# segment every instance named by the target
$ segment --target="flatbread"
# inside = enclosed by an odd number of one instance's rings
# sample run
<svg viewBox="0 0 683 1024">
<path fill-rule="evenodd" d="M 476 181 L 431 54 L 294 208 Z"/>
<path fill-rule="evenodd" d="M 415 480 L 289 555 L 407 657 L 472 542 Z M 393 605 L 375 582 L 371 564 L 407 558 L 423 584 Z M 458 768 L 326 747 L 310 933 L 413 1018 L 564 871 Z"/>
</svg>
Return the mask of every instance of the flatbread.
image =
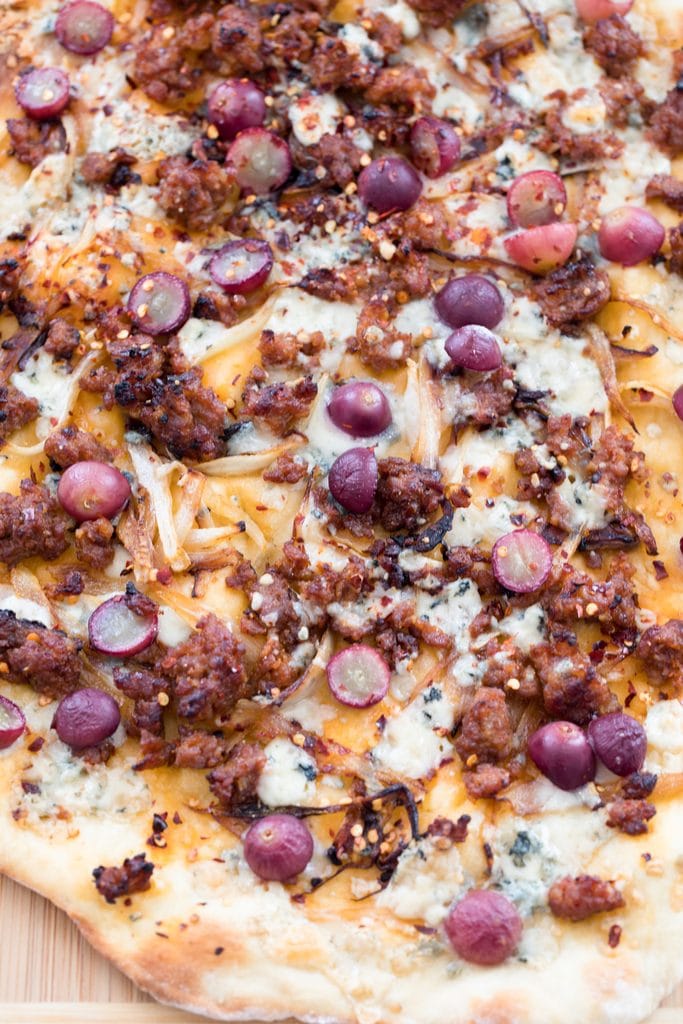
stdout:
<svg viewBox="0 0 683 1024">
<path fill-rule="evenodd" d="M 250 70 L 208 61 L 201 46 L 186 55 L 189 85 L 165 95 L 141 77 L 140 49 L 173 44 L 196 11 L 116 0 L 114 41 L 94 58 L 75 58 L 55 41 L 53 3 L 4 5 L 3 115 L 18 117 L 9 86 L 28 64 L 61 66 L 71 75 L 73 99 L 61 119 L 68 145 L 28 168 L 3 146 L 2 258 L 19 261 L 20 286 L 1 317 L 2 341 L 29 331 L 24 359 L 10 364 L 9 383 L 40 403 L 39 415 L 6 438 L 0 454 L 0 490 L 17 495 L 21 479 L 58 482 L 43 448 L 48 434 L 75 425 L 106 445 L 132 482 L 133 499 L 116 523 L 114 559 L 104 568 L 79 564 L 71 542 L 57 558 L 21 558 L 1 568 L 0 609 L 83 642 L 81 683 L 111 691 L 130 724 L 134 704 L 113 684 L 113 663 L 87 646 L 87 622 L 94 608 L 132 582 L 160 608 L 159 658 L 187 640 L 211 612 L 244 644 L 242 659 L 259 686 L 221 721 L 189 723 L 203 732 L 221 730 L 222 761 L 243 738 L 263 748 L 268 760 L 250 804 L 222 806 L 206 779 L 211 767 L 139 767 L 140 740 L 120 727 L 106 763 L 89 762 L 60 741 L 53 727 L 54 695 L 3 671 L 0 693 L 23 707 L 28 731 L 0 755 L 0 870 L 64 908 L 92 944 L 156 999 L 219 1019 L 478 1024 L 643 1021 L 682 978 L 683 890 L 681 653 L 672 647 L 668 670 L 638 642 L 650 627 L 682 619 L 680 534 L 683 445 L 670 397 L 683 380 L 680 283 L 670 238 L 657 259 L 628 269 L 601 259 L 595 238 L 599 220 L 620 205 L 647 206 L 668 230 L 679 224 L 674 207 L 644 194 L 652 176 L 680 174 L 680 158 L 656 144 L 646 124 L 674 86 L 676 51 L 683 43 L 683 4 L 638 0 L 626 20 L 644 43 L 625 78 L 606 76 L 583 42 L 572 2 L 482 3 L 440 13 L 427 4 L 339 3 L 318 30 L 317 47 L 334 37 L 370 78 L 386 63 L 375 20 L 380 13 L 402 31 L 401 47 L 388 63 L 416 65 L 435 89 L 407 112 L 389 95 L 387 121 L 411 122 L 426 110 L 453 120 L 462 136 L 464 158 L 438 179 L 422 178 L 421 214 L 445 219 L 441 240 L 418 238 L 412 253 L 426 260 L 429 288 L 401 286 L 416 225 L 367 214 L 353 187 L 333 183 L 320 159 L 321 128 L 349 139 L 364 166 L 383 149 L 353 89 L 310 91 L 311 57 L 291 67 L 285 94 L 279 70 L 271 71 L 278 130 L 292 142 L 298 174 L 277 198 L 226 196 L 207 228 L 163 202 L 156 176 L 163 159 L 219 145 L 198 109 L 211 83 Z M 532 665 L 535 645 L 563 643 L 561 628 L 592 654 L 595 672 L 648 731 L 647 773 L 656 773 L 655 816 L 632 836 L 607 823 L 621 783 L 608 773 L 570 793 L 551 785 L 525 756 L 527 735 L 550 715 L 540 696 L 518 698 L 512 668 L 500 686 L 513 713 L 515 753 L 508 784 L 476 800 L 464 782 L 487 756 L 460 757 L 458 736 L 487 668 L 486 642 Z M 177 348 L 217 396 L 234 426 L 223 448 L 205 439 L 204 454 L 172 451 L 162 433 L 79 383 L 111 364 L 112 331 L 103 314 L 124 302 L 138 277 L 158 269 L 181 276 L 204 301 L 177 333 Z M 445 505 L 412 530 L 374 528 L 374 539 L 400 535 L 404 549 L 391 557 L 328 516 L 327 471 L 340 453 L 360 443 L 334 428 L 325 409 L 336 383 L 353 377 L 378 380 L 391 403 L 393 426 L 371 442 L 378 459 L 401 458 L 440 473 L 454 519 L 439 541 L 423 552 L 404 541 L 437 521 Z M 562 171 L 569 195 L 565 220 L 578 223 L 580 250 L 609 278 L 611 300 L 594 315 L 552 327 L 552 298 L 542 307 L 534 277 L 511 264 L 502 239 L 512 234 L 504 198 L 512 178 L 537 167 Z M 482 594 L 469 573 L 443 579 L 444 551 L 479 547 L 486 557 L 499 536 L 525 525 L 549 531 L 557 574 L 564 563 L 607 582 L 630 565 L 639 602 L 628 644 L 615 633 L 615 604 L 604 612 L 603 630 L 584 602 L 573 617 L 551 623 L 545 595 Z M 506 313 L 496 329 L 517 398 L 489 427 L 477 420 L 475 376 L 448 373 L 442 345 L 450 331 L 434 312 L 432 292 L 469 269 L 485 273 L 502 291 Z M 636 445 L 619 516 L 608 505 L 603 477 L 583 475 L 579 458 L 558 486 L 560 528 L 542 498 L 519 498 L 514 453 L 540 446 L 548 415 L 579 417 L 594 449 L 611 424 Z M 517 952 L 495 968 L 468 964 L 456 955 L 443 932 L 448 909 L 473 887 L 499 890 L 516 905 L 525 927 Z M 395 663 L 389 694 L 381 704 L 358 711 L 335 702 L 324 675 L 331 654 L 355 638 L 372 643 L 385 620 L 408 647 Z M 292 538 L 309 558 L 312 579 L 341 573 L 354 555 L 369 575 L 362 595 L 302 596 L 305 580 L 290 575 L 302 628 L 272 669 L 261 648 L 283 630 L 258 616 L 275 573 L 292 565 Z M 303 815 L 315 838 L 314 859 L 292 884 L 260 882 L 245 863 L 242 838 L 249 821 L 277 807 Z M 276 264 L 265 286 L 226 311 L 207 271 L 207 253 L 245 230 L 270 241 Z M 267 366 L 270 384 L 312 378 L 318 391 L 287 427 L 243 413 L 245 380 L 262 359 L 268 330 L 295 348 L 294 360 Z M 550 913 L 547 893 L 559 879 L 586 875 L 614 882 L 624 906 L 574 922 Z M 106 902 L 91 872 L 143 854 L 155 865 L 148 889 Z M 136 160 L 124 185 L 84 182 L 83 159 L 121 147 Z M 391 788 L 375 808 L 384 832 L 372 840 L 367 817 L 350 841 L 351 857 L 330 856 L 349 811 Z M 57 315 L 81 330 L 79 346 L 68 361 L 51 356 L 35 339 Z M 375 272 L 388 323 L 362 333 L 369 297 L 362 288 Z M 626 554 L 594 540 L 630 511 Z M 264 480 L 263 473 L 284 455 L 306 469 L 297 480 Z M 608 82 L 642 86 L 609 113 L 601 91 Z M 571 146 L 597 132 L 590 159 L 572 163 Z M 266 39 L 289 12 L 263 8 Z M 172 691 L 164 736 L 173 751 L 177 732 Z M 338 271 L 358 283 L 357 295 L 332 291 Z M 84 591 L 66 594 L 65 579 L 74 569 L 83 573 Z M 363 852 L 384 840 L 384 870 Z M 460 825 L 454 834 L 428 827 L 438 818 Z M 403 630 L 389 615 L 408 601 Z M 381 346 L 393 324 L 397 347 Z M 488 623 L 469 629 L 487 608 Z"/>
</svg>

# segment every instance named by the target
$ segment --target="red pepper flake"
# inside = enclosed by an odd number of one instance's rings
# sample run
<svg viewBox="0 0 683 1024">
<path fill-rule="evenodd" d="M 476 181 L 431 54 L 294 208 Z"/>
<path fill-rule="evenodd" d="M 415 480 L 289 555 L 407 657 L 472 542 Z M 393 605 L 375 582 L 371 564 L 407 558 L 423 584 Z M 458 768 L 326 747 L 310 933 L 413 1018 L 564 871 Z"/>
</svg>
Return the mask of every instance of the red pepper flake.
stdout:
<svg viewBox="0 0 683 1024">
<path fill-rule="evenodd" d="M 169 567 L 164 567 L 157 570 L 156 575 L 157 581 L 164 586 L 168 585 L 172 582 L 173 578 L 173 573 Z"/>
<path fill-rule="evenodd" d="M 655 576 L 658 581 L 668 578 L 668 574 L 669 575 L 663 562 L 659 560 L 653 560 L 653 567 L 655 572 Z"/>
<path fill-rule="evenodd" d="M 628 708 L 637 695 L 637 691 L 632 681 L 629 681 L 628 687 L 629 689 L 628 695 L 626 697 L 624 703 L 625 707 Z"/>
<path fill-rule="evenodd" d="M 650 391 L 643 388 L 639 388 L 638 391 L 639 400 L 644 403 L 648 403 L 654 398 L 654 393 Z"/>
<path fill-rule="evenodd" d="M 214 950 L 214 955 L 216 956 L 220 956 L 224 951 L 224 947 L 220 946 L 217 946 Z"/>
<path fill-rule="evenodd" d="M 622 929 L 620 925 L 614 923 L 609 930 L 608 941 L 610 948 L 614 949 L 618 947 L 622 933 Z"/>
<path fill-rule="evenodd" d="M 28 746 L 28 750 L 33 753 L 40 751 L 44 744 L 46 740 L 42 737 L 38 737 Z"/>
<path fill-rule="evenodd" d="M 683 537 L 681 537 L 679 541 L 679 548 L 682 555 L 683 555 Z"/>
</svg>

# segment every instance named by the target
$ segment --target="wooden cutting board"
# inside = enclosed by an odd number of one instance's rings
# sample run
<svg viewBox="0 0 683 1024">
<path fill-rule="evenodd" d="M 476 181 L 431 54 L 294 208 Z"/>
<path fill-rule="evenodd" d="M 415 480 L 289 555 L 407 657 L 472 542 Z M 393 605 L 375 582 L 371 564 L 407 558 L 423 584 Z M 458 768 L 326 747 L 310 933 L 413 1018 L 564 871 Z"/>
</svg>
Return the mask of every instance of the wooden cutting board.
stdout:
<svg viewBox="0 0 683 1024">
<path fill-rule="evenodd" d="M 148 1024 L 199 1024 L 206 1019 L 163 1007 L 152 1001 L 90 947 L 65 915 L 40 897 L 0 876 L 0 1024 Z M 683 984 L 651 1019 L 647 1024 L 683 1024 Z"/>
</svg>

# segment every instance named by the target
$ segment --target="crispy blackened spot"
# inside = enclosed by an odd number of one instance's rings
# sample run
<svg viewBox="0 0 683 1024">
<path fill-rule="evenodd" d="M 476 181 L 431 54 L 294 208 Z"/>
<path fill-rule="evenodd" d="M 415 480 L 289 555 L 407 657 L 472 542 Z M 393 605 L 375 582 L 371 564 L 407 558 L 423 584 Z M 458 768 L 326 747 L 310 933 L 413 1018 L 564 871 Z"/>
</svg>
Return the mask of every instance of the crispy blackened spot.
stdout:
<svg viewBox="0 0 683 1024">
<path fill-rule="evenodd" d="M 642 658 L 648 670 L 661 680 L 679 685 L 683 683 L 683 619 L 672 619 L 662 625 L 650 627 L 644 632 L 639 641 L 636 654 Z"/>
<path fill-rule="evenodd" d="M 609 277 L 605 271 L 596 268 L 589 257 L 584 256 L 561 267 L 544 277 L 534 280 L 531 287 L 548 323 L 566 333 L 571 333 L 579 327 L 582 321 L 597 314 L 606 305 L 610 297 Z"/>
<path fill-rule="evenodd" d="M 37 166 L 50 154 L 62 152 L 66 149 L 67 142 L 66 133 L 62 124 L 61 120 L 51 120 L 39 121 L 29 118 L 7 119 L 7 128 L 11 140 L 13 153 L 19 161 L 33 168 Z"/>
<path fill-rule="evenodd" d="M 244 651 L 232 634 L 215 615 L 210 614 L 199 620 L 196 631 L 187 641 L 169 650 L 159 663 L 159 671 L 173 683 L 179 717 L 188 721 L 224 719 L 232 710 L 239 699 L 247 695 L 245 670 L 242 657 Z"/>
<path fill-rule="evenodd" d="M 655 816 L 656 812 L 655 806 L 643 798 L 619 798 L 608 804 L 607 825 L 616 829 L 628 835 L 638 835 L 646 833 L 648 829 L 647 822 Z"/>
<path fill-rule="evenodd" d="M 586 725 L 595 714 L 600 715 L 619 710 L 619 702 L 609 689 L 606 682 L 598 675 L 588 656 L 580 650 L 563 641 L 552 644 L 542 644 L 534 646 L 530 653 L 532 663 L 542 684 L 545 709 L 552 718 L 572 721 L 579 725 Z"/>
<path fill-rule="evenodd" d="M 169 216 L 191 231 L 203 231 L 225 219 L 232 210 L 237 193 L 234 177 L 231 170 L 211 160 L 197 160 L 184 156 L 171 156 L 162 161 L 157 169 L 159 188 L 157 197 L 159 204 Z"/>
<path fill-rule="evenodd" d="M 110 462 L 112 457 L 110 451 L 91 434 L 73 426 L 66 426 L 50 434 L 46 440 L 44 446 L 45 453 L 53 463 L 64 469 L 78 462 L 90 460 L 104 462 Z"/>
<path fill-rule="evenodd" d="M 614 910 L 625 906 L 623 897 L 612 881 L 606 881 L 594 876 L 582 875 L 575 878 L 569 876 L 562 878 L 553 884 L 548 895 L 548 903 L 554 916 L 577 922 L 597 914 Z"/>
<path fill-rule="evenodd" d="M 260 71 L 263 67 L 263 60 L 261 55 L 262 37 L 257 15 L 235 4 L 229 4 L 220 8 L 213 27 L 212 52 L 220 61 L 220 72 L 226 76 L 251 74 Z"/>
<path fill-rule="evenodd" d="M 247 379 L 245 390 L 242 396 L 243 400 L 242 413 L 245 418 L 252 418 L 268 427 L 279 435 L 284 435 L 293 428 L 297 420 L 307 414 L 313 401 L 317 394 L 317 385 L 311 377 L 305 377 L 294 383 L 279 382 L 274 384 L 266 384 L 267 374 L 259 367 L 255 367 Z"/>
<path fill-rule="evenodd" d="M 257 793 L 258 783 L 267 760 L 262 748 L 256 744 L 240 741 L 229 750 L 225 763 L 214 769 L 208 776 L 211 791 L 218 800 L 222 809 L 228 812 L 254 805 L 258 802 Z"/>
<path fill-rule="evenodd" d="M 121 866 L 95 868 L 92 872 L 98 892 L 105 898 L 108 903 L 114 903 L 119 897 L 126 897 L 148 890 L 151 885 L 151 879 L 155 866 L 152 862 L 147 862 L 145 852 L 130 858 L 126 858 Z"/>
<path fill-rule="evenodd" d="M 438 471 L 397 457 L 379 460 L 378 466 L 379 478 L 375 502 L 377 512 L 373 513 L 384 529 L 391 533 L 402 531 L 413 532 L 418 528 L 425 525 L 429 517 L 435 513 L 440 506 L 444 496 L 444 488 Z"/>
<path fill-rule="evenodd" d="M 128 184 L 141 182 L 141 176 L 130 169 L 137 162 L 137 158 L 119 146 L 107 153 L 99 152 L 90 152 L 84 157 L 80 170 L 83 178 L 87 184 L 94 184 L 103 185 L 106 191 L 114 193 Z"/>
<path fill-rule="evenodd" d="M 116 369 L 101 367 L 83 378 L 82 389 L 102 393 L 107 409 L 119 404 L 131 419 L 145 427 L 157 444 L 178 458 L 197 461 L 204 461 L 224 455 L 227 415 L 225 407 L 213 390 L 203 385 L 201 371 L 195 367 L 189 368 L 179 350 L 172 344 L 163 347 L 145 334 L 107 341 L 107 349 Z"/>
<path fill-rule="evenodd" d="M 683 214 L 683 181 L 666 174 L 656 174 L 648 183 L 646 189 L 646 198 L 651 199 L 660 199 L 667 205 L 680 214 Z"/>
<path fill-rule="evenodd" d="M 48 629 L 41 624 L 17 619 L 13 612 L 2 610 L 0 614 L 0 656 L 4 664 L 5 678 L 13 682 L 29 684 L 39 693 L 52 697 L 59 697 L 77 688 L 80 681 L 81 668 L 79 656 L 80 645 L 57 630 Z"/>
<path fill-rule="evenodd" d="M 0 561 L 12 566 L 27 558 L 38 556 L 49 561 L 54 560 L 65 551 L 69 543 L 67 532 L 72 522 L 46 487 L 27 479 L 21 482 L 19 496 L 0 492 Z"/>
<path fill-rule="evenodd" d="M 33 420 L 39 412 L 39 403 L 35 398 L 29 397 L 12 385 L 0 385 L 0 446 L 13 433 Z"/>
<path fill-rule="evenodd" d="M 395 870 L 400 856 L 410 840 L 419 838 L 418 819 L 414 796 L 407 787 L 397 784 L 373 795 L 366 794 L 364 783 L 357 779 L 351 789 L 353 804 L 346 813 L 343 821 L 328 850 L 328 857 L 335 866 L 367 869 L 374 866 L 378 868 L 380 884 L 384 885 L 389 881 Z"/>
<path fill-rule="evenodd" d="M 504 693 L 497 689 L 482 687 L 477 693 L 473 702 L 465 713 L 462 721 L 460 733 L 455 743 L 458 754 L 467 767 L 473 767 L 478 764 L 497 764 L 511 755 L 513 734 L 512 727 Z"/>
<path fill-rule="evenodd" d="M 618 78 L 628 73 L 630 66 L 644 52 L 643 41 L 622 15 L 614 14 L 591 25 L 584 30 L 583 37 L 584 48 L 593 54 L 597 62 L 610 77 Z"/>
</svg>

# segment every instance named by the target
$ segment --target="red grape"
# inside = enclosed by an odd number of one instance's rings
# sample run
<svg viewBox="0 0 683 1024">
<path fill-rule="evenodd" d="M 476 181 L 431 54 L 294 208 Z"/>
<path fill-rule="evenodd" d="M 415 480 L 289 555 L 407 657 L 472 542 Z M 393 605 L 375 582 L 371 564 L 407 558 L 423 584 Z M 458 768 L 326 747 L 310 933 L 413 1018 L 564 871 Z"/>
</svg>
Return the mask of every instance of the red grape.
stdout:
<svg viewBox="0 0 683 1024">
<path fill-rule="evenodd" d="M 207 100 L 208 119 L 217 129 L 222 140 L 230 141 L 240 132 L 245 129 L 262 125 L 265 117 L 266 107 L 264 93 L 256 84 L 247 79 L 229 79 L 219 83 L 210 93 Z"/>
<path fill-rule="evenodd" d="M 617 14 L 623 15 L 627 13 L 633 5 L 634 0 L 575 0 L 578 15 L 585 21 L 590 22 L 594 22 L 608 18 L 612 15 Z"/>
<path fill-rule="evenodd" d="M 326 669 L 328 685 L 334 697 L 341 703 L 350 707 L 361 708 L 372 706 L 383 700 L 388 691 L 391 673 L 388 664 L 377 650 L 364 644 L 354 644 L 337 653 L 329 662 Z"/>
<path fill-rule="evenodd" d="M 673 408 L 679 419 L 683 420 L 683 385 L 680 385 L 673 394 L 672 400 Z"/>
<path fill-rule="evenodd" d="M 504 245 L 510 258 L 522 268 L 537 274 L 544 274 L 565 264 L 574 249 L 578 234 L 577 225 L 571 222 L 557 222 L 520 231 L 504 240 Z"/>
<path fill-rule="evenodd" d="M 114 29 L 114 20 L 112 14 L 100 4 L 90 0 L 75 0 L 65 5 L 58 13 L 55 25 L 55 33 L 60 44 L 69 51 L 76 54 L 86 56 L 99 52 L 109 43 Z"/>
<path fill-rule="evenodd" d="M 494 545 L 492 552 L 492 565 L 494 576 L 503 587 L 516 593 L 529 593 L 539 589 L 547 579 L 552 567 L 552 549 L 542 536 L 528 529 L 520 529 L 507 534 L 499 538 Z"/>
<path fill-rule="evenodd" d="M 627 776 L 642 769 L 647 749 L 647 736 L 644 728 L 635 718 L 620 712 L 614 712 L 599 717 L 591 721 L 588 728 L 588 735 L 597 756 L 610 771 L 619 776 Z"/>
<path fill-rule="evenodd" d="M 382 157 L 375 160 L 362 170 L 358 179 L 358 192 L 363 203 L 381 214 L 397 211 L 405 211 L 415 204 L 422 191 L 422 181 L 412 165 L 400 157 Z"/>
<path fill-rule="evenodd" d="M 237 182 L 243 191 L 259 195 L 271 192 L 283 186 L 292 171 L 292 161 L 288 144 L 275 134 L 260 127 L 251 127 L 241 131 L 232 143 L 228 152 L 228 158 L 234 169 Z"/>
<path fill-rule="evenodd" d="M 246 294 L 261 286 L 266 280 L 273 266 L 273 252 L 268 242 L 257 239 L 237 239 L 224 244 L 213 256 L 209 264 L 209 273 L 213 280 L 228 294 Z"/>
<path fill-rule="evenodd" d="M 90 645 L 99 652 L 114 657 L 127 657 L 137 654 L 149 647 L 156 639 L 158 632 L 158 617 L 156 613 L 142 615 L 138 614 L 129 607 L 125 597 L 121 595 L 106 600 L 93 611 L 88 621 L 88 630 Z"/>
<path fill-rule="evenodd" d="M 342 507 L 353 514 L 361 514 L 367 512 L 372 507 L 378 483 L 378 469 L 376 457 L 371 449 L 359 447 L 347 450 L 335 460 L 330 469 L 328 480 L 331 494 Z"/>
<path fill-rule="evenodd" d="M 124 508 L 131 496 L 131 490 L 127 479 L 119 470 L 109 464 L 95 461 L 81 461 L 73 464 L 64 471 L 58 485 L 57 496 L 63 508 L 78 522 L 98 519 L 102 517 L 112 519 Z"/>
<path fill-rule="evenodd" d="M 99 744 L 112 735 L 116 730 L 120 722 L 120 712 L 118 704 L 111 695 L 94 688 L 85 688 L 67 695 L 61 699 L 54 716 L 52 726 L 62 741 L 76 751 Z"/>
<path fill-rule="evenodd" d="M 575 724 L 567 721 L 554 721 L 543 726 L 534 732 L 529 739 L 528 746 L 529 755 L 541 772 L 557 787 L 566 791 L 572 791 L 594 780 L 596 768 L 595 754 L 585 733 Z"/>
<path fill-rule="evenodd" d="M 186 322 L 190 315 L 191 305 L 189 289 L 181 278 L 163 271 L 158 271 L 144 276 L 137 281 L 129 295 L 127 306 L 137 326 L 146 333 L 154 335 L 176 331 Z"/>
<path fill-rule="evenodd" d="M 522 921 L 514 904 L 504 894 L 491 890 L 471 890 L 451 909 L 444 923 L 446 934 L 457 954 L 466 961 L 484 966 L 494 966 L 502 963 L 515 952 L 522 934 Z"/>
<path fill-rule="evenodd" d="M 420 171 L 430 178 L 437 178 L 448 172 L 460 158 L 461 140 L 453 126 L 448 122 L 432 116 L 422 116 L 413 124 L 410 135 L 411 154 L 413 162 Z"/>
<path fill-rule="evenodd" d="M 633 266 L 655 255 L 662 246 L 665 236 L 665 230 L 661 223 L 648 211 L 638 207 L 625 206 L 612 211 L 603 218 L 598 233 L 598 243 L 601 254 L 605 259 L 627 266 Z"/>
<path fill-rule="evenodd" d="M 4 750 L 13 744 L 24 732 L 26 725 L 25 718 L 21 708 L 12 701 L 0 695 L 0 750 Z"/>
<path fill-rule="evenodd" d="M 476 324 L 492 329 L 498 325 L 504 315 L 504 305 L 501 293 L 495 284 L 481 274 L 467 274 L 463 276 L 450 279 L 436 295 L 434 301 L 437 314 L 449 327 L 458 328 L 472 324 Z"/>
<path fill-rule="evenodd" d="M 364 438 L 379 435 L 393 422 L 390 405 L 385 393 L 374 383 L 369 381 L 352 381 L 335 389 L 327 408 L 328 413 L 333 423 L 341 430 L 353 437 Z"/>
<path fill-rule="evenodd" d="M 260 878 L 267 881 L 287 882 L 302 872 L 311 859 L 314 849 L 313 838 L 307 826 L 301 820 L 290 814 L 276 813 L 267 816 L 253 823 L 247 831 L 244 841 L 244 856 L 251 870 Z"/>
<path fill-rule="evenodd" d="M 507 208 L 510 219 L 516 227 L 529 228 L 546 225 L 559 220 L 566 207 L 567 195 L 564 183 L 558 174 L 545 170 L 534 170 L 521 175 L 512 182 L 507 194 Z"/>
<path fill-rule="evenodd" d="M 482 372 L 495 370 L 502 365 L 502 355 L 499 342 L 495 334 L 484 327 L 477 325 L 468 325 L 453 332 L 445 342 L 445 349 L 455 366 L 469 370 Z"/>
<path fill-rule="evenodd" d="M 31 118 L 38 119 L 55 117 L 63 111 L 69 102 L 70 96 L 70 83 L 68 75 L 59 68 L 46 67 L 35 68 L 20 76 L 15 88 L 15 95 L 18 103 Z"/>
</svg>

